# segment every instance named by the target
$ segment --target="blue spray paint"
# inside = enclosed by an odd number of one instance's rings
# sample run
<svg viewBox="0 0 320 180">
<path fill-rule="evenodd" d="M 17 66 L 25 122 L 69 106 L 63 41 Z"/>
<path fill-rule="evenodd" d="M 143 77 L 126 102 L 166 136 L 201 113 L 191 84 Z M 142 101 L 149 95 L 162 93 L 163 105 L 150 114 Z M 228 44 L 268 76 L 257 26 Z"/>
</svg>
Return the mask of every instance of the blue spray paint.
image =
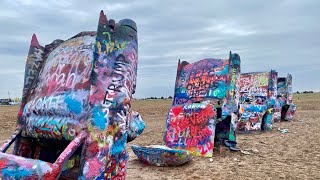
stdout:
<svg viewBox="0 0 320 180">
<path fill-rule="evenodd" d="M 25 169 L 22 169 L 20 166 L 19 168 L 5 169 L 2 170 L 2 173 L 5 178 L 6 176 L 10 179 L 12 179 L 8 177 L 14 177 L 14 179 L 20 179 L 24 177 L 32 175 L 32 171 L 29 170 L 29 171 Z"/>
<path fill-rule="evenodd" d="M 219 76 L 226 75 L 228 74 L 228 72 L 229 66 L 227 65 L 225 66 L 224 67 L 222 71 L 219 71 L 215 73 Z"/>
<path fill-rule="evenodd" d="M 82 106 L 81 102 L 77 101 L 76 99 L 72 99 L 70 96 L 66 95 L 65 100 L 65 104 L 66 102 L 67 106 L 71 112 L 74 112 L 76 114 L 80 114 L 82 111 Z"/>
<path fill-rule="evenodd" d="M 113 145 L 111 149 L 111 153 L 112 155 L 121 154 L 125 148 L 127 140 L 127 134 L 124 134 L 123 136 L 116 141 L 115 142 Z"/>
<path fill-rule="evenodd" d="M 106 126 L 105 119 L 105 113 L 102 111 L 101 110 L 99 107 L 95 106 L 92 111 L 93 116 L 92 118 L 94 125 L 100 128 L 100 130 L 105 130 Z"/>
</svg>

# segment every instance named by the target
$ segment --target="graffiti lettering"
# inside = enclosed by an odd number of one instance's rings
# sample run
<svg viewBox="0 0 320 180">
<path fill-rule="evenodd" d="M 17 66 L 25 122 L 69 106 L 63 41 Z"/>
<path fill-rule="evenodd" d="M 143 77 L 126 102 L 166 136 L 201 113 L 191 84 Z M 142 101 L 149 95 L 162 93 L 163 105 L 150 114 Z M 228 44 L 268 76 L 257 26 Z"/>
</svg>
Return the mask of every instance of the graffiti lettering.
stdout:
<svg viewBox="0 0 320 180">
<path fill-rule="evenodd" d="M 169 147 L 184 147 L 190 150 L 195 154 L 209 155 L 212 151 L 212 149 L 204 150 L 205 148 L 200 147 L 199 144 L 203 144 L 204 145 L 208 143 L 212 143 L 212 138 L 214 135 L 213 130 L 214 132 L 214 122 L 210 121 L 216 116 L 216 113 L 211 105 L 200 103 L 195 104 L 189 104 L 184 106 L 181 110 L 183 111 L 182 116 L 178 112 L 178 107 L 173 108 L 170 114 L 170 124 L 168 130 L 173 133 L 167 133 L 166 142 Z M 195 150 L 194 148 L 199 149 Z"/>
</svg>

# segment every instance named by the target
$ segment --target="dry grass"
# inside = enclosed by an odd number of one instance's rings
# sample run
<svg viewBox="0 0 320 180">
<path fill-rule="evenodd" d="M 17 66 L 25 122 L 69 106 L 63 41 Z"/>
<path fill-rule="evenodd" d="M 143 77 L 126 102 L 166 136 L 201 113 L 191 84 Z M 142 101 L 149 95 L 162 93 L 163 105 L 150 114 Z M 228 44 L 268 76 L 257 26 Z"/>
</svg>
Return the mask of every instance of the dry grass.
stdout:
<svg viewBox="0 0 320 180">
<path fill-rule="evenodd" d="M 127 173 L 127 179 L 137 179 L 141 180 L 158 179 L 320 179 L 320 155 L 319 151 L 320 147 L 320 93 L 315 94 L 305 94 L 295 95 L 294 100 L 297 106 L 297 113 L 293 122 L 287 122 L 275 123 L 275 127 L 272 132 L 248 135 L 244 134 L 238 135 L 237 139 L 238 145 L 241 149 L 248 149 L 255 150 L 250 155 L 246 155 L 236 152 L 227 152 L 222 155 L 216 155 L 211 163 L 208 158 L 197 157 L 187 164 L 180 167 L 157 167 L 141 164 L 131 150 L 129 142 L 128 147 L 130 156 Z M 165 127 L 165 120 L 172 101 L 166 100 L 140 100 L 133 102 L 133 108 L 141 114 L 145 120 L 146 124 L 146 128 L 142 135 L 132 142 L 132 144 L 143 145 L 162 144 Z M 0 143 L 4 142 L 12 133 L 15 125 L 18 107 L 8 107 L 0 106 Z M 289 133 L 283 134 L 276 130 L 279 127 L 289 129 Z"/>
</svg>

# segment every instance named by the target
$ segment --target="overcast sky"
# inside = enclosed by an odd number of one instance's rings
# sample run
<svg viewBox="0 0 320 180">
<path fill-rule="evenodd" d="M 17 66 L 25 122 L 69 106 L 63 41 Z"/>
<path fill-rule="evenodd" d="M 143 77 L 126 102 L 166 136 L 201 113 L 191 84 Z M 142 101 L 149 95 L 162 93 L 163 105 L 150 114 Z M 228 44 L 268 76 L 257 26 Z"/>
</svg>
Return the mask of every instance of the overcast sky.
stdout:
<svg viewBox="0 0 320 180">
<path fill-rule="evenodd" d="M 217 1 L 211 0 L 182 0 L 178 1 L 170 0 L 103 0 L 0 0 L 0 98 L 8 97 L 8 90 L 12 97 L 21 97 L 25 62 L 32 34 L 36 33 L 41 46 L 50 43 L 55 39 L 67 39 L 82 31 L 96 30 L 100 10 L 104 10 L 107 16 L 118 21 L 124 18 L 134 19 L 138 27 L 139 57 L 137 91 L 134 97 L 168 96 L 173 94 L 178 58 L 192 62 L 206 58 L 227 58 L 230 50 L 241 55 L 241 72 L 258 71 L 265 71 L 275 69 L 283 76 L 290 72 L 293 76 L 293 91 L 314 90 L 320 90 L 320 61 L 319 57 L 320 49 L 320 1 L 310 0 L 276 0 L 262 1 L 252 0 L 248 1 L 230 0 Z"/>
</svg>

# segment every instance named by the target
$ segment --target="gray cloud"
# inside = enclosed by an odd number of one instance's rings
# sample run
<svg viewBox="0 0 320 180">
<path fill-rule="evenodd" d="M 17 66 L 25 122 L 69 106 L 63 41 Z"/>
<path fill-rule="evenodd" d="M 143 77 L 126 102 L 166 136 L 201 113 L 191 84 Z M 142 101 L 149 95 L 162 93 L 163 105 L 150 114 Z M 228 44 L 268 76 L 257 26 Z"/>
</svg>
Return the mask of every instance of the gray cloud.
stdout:
<svg viewBox="0 0 320 180">
<path fill-rule="evenodd" d="M 121 1 L 111 0 L 107 2 L 83 0 L 2 0 L 0 6 L 0 97 L 7 97 L 8 89 L 13 96 L 21 96 L 24 65 L 30 41 L 31 35 L 36 33 L 41 44 L 47 44 L 56 39 L 67 39 L 81 31 L 96 30 L 100 9 L 104 10 L 108 17 L 117 20 L 128 18 L 135 20 L 138 26 L 139 52 L 138 83 L 135 97 L 164 96 L 172 95 L 173 91 L 178 59 L 194 61 L 209 57 L 222 58 L 227 58 L 230 50 L 240 54 L 242 62 L 242 72 L 276 69 L 283 76 L 289 72 L 293 74 L 294 90 L 320 90 L 320 81 L 318 77 L 320 66 L 317 53 L 320 49 L 320 39 L 318 35 L 320 28 L 318 21 L 319 14 L 318 9 L 320 1 L 305 0 L 259 1 L 252 0 L 242 1 L 214 1 L 208 0 L 198 1 L 188 0 L 180 1 L 158 0 L 125 0 Z"/>
</svg>

